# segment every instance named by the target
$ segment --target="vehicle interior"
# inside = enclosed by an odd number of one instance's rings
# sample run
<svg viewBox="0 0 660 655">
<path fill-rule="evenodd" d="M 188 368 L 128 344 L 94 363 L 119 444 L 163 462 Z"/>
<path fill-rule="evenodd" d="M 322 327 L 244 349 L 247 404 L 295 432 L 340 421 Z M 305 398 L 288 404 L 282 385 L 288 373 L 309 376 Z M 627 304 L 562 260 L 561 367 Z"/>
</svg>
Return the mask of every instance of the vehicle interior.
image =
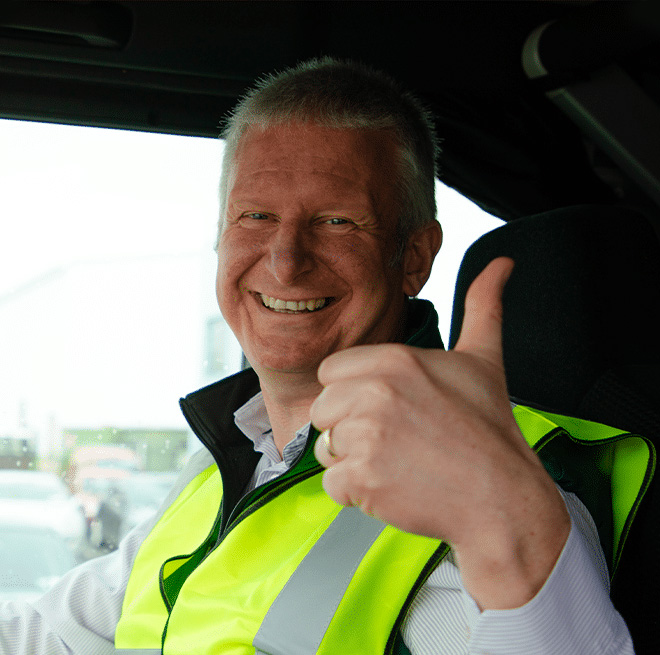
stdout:
<svg viewBox="0 0 660 655">
<path fill-rule="evenodd" d="M 607 424 L 660 443 L 660 351 L 656 343 L 660 319 L 660 5 L 652 1 L 552 0 L 512 2 L 233 1 L 211 2 L 4 2 L 0 8 L 0 118 L 217 138 L 222 118 L 257 77 L 313 57 L 330 56 L 359 60 L 390 73 L 428 104 L 442 140 L 440 180 L 507 224 L 483 237 L 467 251 L 457 282 L 450 346 L 458 340 L 466 288 L 488 261 L 501 253 L 513 257 L 517 265 L 504 296 L 504 353 L 509 390 L 514 401 Z M 613 601 L 628 623 L 638 653 L 656 653 L 660 644 L 660 601 L 655 591 L 660 578 L 660 488 L 651 478 L 631 529 L 612 588 Z"/>
</svg>

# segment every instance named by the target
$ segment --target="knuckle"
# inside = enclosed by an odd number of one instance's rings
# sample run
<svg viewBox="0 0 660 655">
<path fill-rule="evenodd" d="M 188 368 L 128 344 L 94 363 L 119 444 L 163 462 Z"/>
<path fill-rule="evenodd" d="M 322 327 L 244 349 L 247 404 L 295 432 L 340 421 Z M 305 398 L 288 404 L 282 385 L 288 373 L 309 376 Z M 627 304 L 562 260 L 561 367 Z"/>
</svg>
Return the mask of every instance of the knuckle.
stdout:
<svg viewBox="0 0 660 655">
<path fill-rule="evenodd" d="M 401 344 L 389 344 L 385 354 L 386 359 L 392 364 L 399 366 L 415 366 L 419 363 L 412 347 Z"/>
<path fill-rule="evenodd" d="M 347 478 L 349 481 L 350 495 L 353 500 L 353 504 L 358 505 L 366 514 L 374 515 L 378 507 L 382 505 L 387 494 L 389 481 L 384 475 L 382 471 L 378 468 L 356 461 L 350 467 L 347 471 Z"/>
<path fill-rule="evenodd" d="M 387 450 L 387 427 L 381 423 L 372 421 L 365 421 L 362 428 L 356 431 L 356 436 L 359 441 L 356 445 L 353 462 L 355 479 L 363 481 L 371 481 L 381 478 L 380 473 L 383 467 L 383 461 L 384 454 Z"/>
<path fill-rule="evenodd" d="M 414 377 L 420 375 L 425 375 L 425 366 L 417 348 L 400 344 L 393 344 L 386 354 L 388 369 L 394 371 L 399 376 Z"/>
<path fill-rule="evenodd" d="M 366 396 L 373 402 L 380 404 L 388 404 L 394 401 L 397 395 L 397 391 L 391 381 L 381 376 L 371 378 L 366 382 L 364 391 Z"/>
</svg>

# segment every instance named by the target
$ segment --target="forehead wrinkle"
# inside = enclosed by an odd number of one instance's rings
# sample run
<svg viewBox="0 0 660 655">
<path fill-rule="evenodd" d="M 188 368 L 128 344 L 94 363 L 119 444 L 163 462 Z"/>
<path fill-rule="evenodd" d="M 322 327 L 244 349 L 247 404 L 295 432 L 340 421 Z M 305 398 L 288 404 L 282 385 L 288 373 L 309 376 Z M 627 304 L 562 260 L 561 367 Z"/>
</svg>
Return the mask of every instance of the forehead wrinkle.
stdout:
<svg viewBox="0 0 660 655">
<path fill-rule="evenodd" d="M 319 171 L 319 175 L 314 175 L 314 182 L 311 186 L 307 178 L 304 185 L 297 182 L 298 171 L 288 171 L 284 172 L 280 169 L 272 169 L 239 176 L 230 195 L 230 204 L 251 205 L 258 207 L 269 203 L 282 204 L 282 192 L 283 184 L 291 185 L 287 195 L 287 204 L 292 203 L 313 207 L 317 210 L 343 209 L 369 213 L 375 213 L 378 200 L 368 187 L 356 182 L 348 176 Z M 287 178 L 283 180 L 283 173 Z"/>
<path fill-rule="evenodd" d="M 313 149 L 291 151 L 287 148 L 290 142 L 298 142 L 298 135 L 302 136 L 303 142 L 307 140 L 309 132 L 304 124 L 300 125 L 271 127 L 264 131 L 248 130 L 239 142 L 234 158 L 233 172 L 235 176 L 239 167 L 245 169 L 241 175 L 252 173 L 251 166 L 265 166 L 264 171 L 302 170 L 343 177 L 351 181 L 360 178 L 366 182 L 371 182 L 384 167 L 388 168 L 394 161 L 386 161 L 394 155 L 392 148 L 393 142 L 390 133 L 379 131 L 341 130 L 313 127 L 312 132 L 318 139 Z M 348 144 L 336 138 L 338 134 L 352 136 L 352 141 Z M 287 135 L 287 140 L 273 152 L 273 147 L 277 147 L 283 135 Z M 377 146 L 374 142 L 374 137 L 384 137 Z M 339 175 L 333 167 L 347 173 Z M 267 161 L 259 159 L 266 155 Z"/>
<path fill-rule="evenodd" d="M 277 160 L 269 162 L 267 166 L 255 166 L 254 162 L 240 163 L 236 167 L 236 185 L 242 179 L 286 175 L 290 178 L 294 178 L 299 175 L 313 174 L 319 177 L 335 178 L 345 182 L 349 182 L 352 186 L 356 185 L 355 180 L 368 182 L 372 179 L 375 172 L 371 166 L 361 166 L 357 167 L 347 163 L 341 164 L 341 170 L 346 172 L 340 172 L 330 169 L 328 159 L 314 156 L 319 165 L 309 166 L 304 166 L 300 158 L 294 163 L 290 163 L 290 157 L 284 158 L 284 163 L 280 164 Z M 321 165 L 321 161 L 326 165 Z M 363 175 L 366 170 L 367 174 Z"/>
</svg>

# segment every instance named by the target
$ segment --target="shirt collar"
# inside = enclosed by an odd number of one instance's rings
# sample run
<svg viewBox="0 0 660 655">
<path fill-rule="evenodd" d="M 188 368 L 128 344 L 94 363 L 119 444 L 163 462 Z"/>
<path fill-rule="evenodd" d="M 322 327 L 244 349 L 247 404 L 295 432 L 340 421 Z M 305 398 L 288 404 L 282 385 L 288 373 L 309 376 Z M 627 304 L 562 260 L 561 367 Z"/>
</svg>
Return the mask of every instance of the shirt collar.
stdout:
<svg viewBox="0 0 660 655">
<path fill-rule="evenodd" d="M 263 398 L 263 392 L 259 392 L 233 413 L 235 423 L 245 436 L 253 442 L 255 451 L 267 455 L 272 462 L 283 461 L 273 439 L 271 426 Z M 285 447 L 283 451 L 284 461 L 290 466 L 291 460 L 295 459 L 306 443 L 311 424 L 309 423 L 296 432 L 295 436 Z"/>
</svg>

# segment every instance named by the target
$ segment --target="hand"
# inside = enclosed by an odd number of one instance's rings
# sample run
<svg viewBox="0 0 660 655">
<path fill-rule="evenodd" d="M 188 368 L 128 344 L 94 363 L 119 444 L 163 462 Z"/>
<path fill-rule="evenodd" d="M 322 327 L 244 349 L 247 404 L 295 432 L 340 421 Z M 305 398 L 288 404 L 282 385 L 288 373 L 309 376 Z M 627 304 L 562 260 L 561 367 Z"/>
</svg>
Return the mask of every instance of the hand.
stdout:
<svg viewBox="0 0 660 655">
<path fill-rule="evenodd" d="M 501 257 L 490 263 L 474 281 L 468 292 L 461 336 L 453 351 L 418 349 L 398 344 L 359 346 L 330 355 L 321 365 L 317 376 L 325 388 L 311 407 L 311 420 L 320 431 L 331 427 L 332 457 L 319 439 L 314 454 L 325 467 L 323 487 L 338 503 L 360 507 L 364 512 L 406 531 L 442 539 L 452 545 L 466 588 L 482 607 L 516 607 L 534 596 L 551 571 L 569 532 L 570 520 L 557 489 L 521 435 L 510 408 L 503 365 L 501 337 L 501 295 L 514 263 Z"/>
</svg>

